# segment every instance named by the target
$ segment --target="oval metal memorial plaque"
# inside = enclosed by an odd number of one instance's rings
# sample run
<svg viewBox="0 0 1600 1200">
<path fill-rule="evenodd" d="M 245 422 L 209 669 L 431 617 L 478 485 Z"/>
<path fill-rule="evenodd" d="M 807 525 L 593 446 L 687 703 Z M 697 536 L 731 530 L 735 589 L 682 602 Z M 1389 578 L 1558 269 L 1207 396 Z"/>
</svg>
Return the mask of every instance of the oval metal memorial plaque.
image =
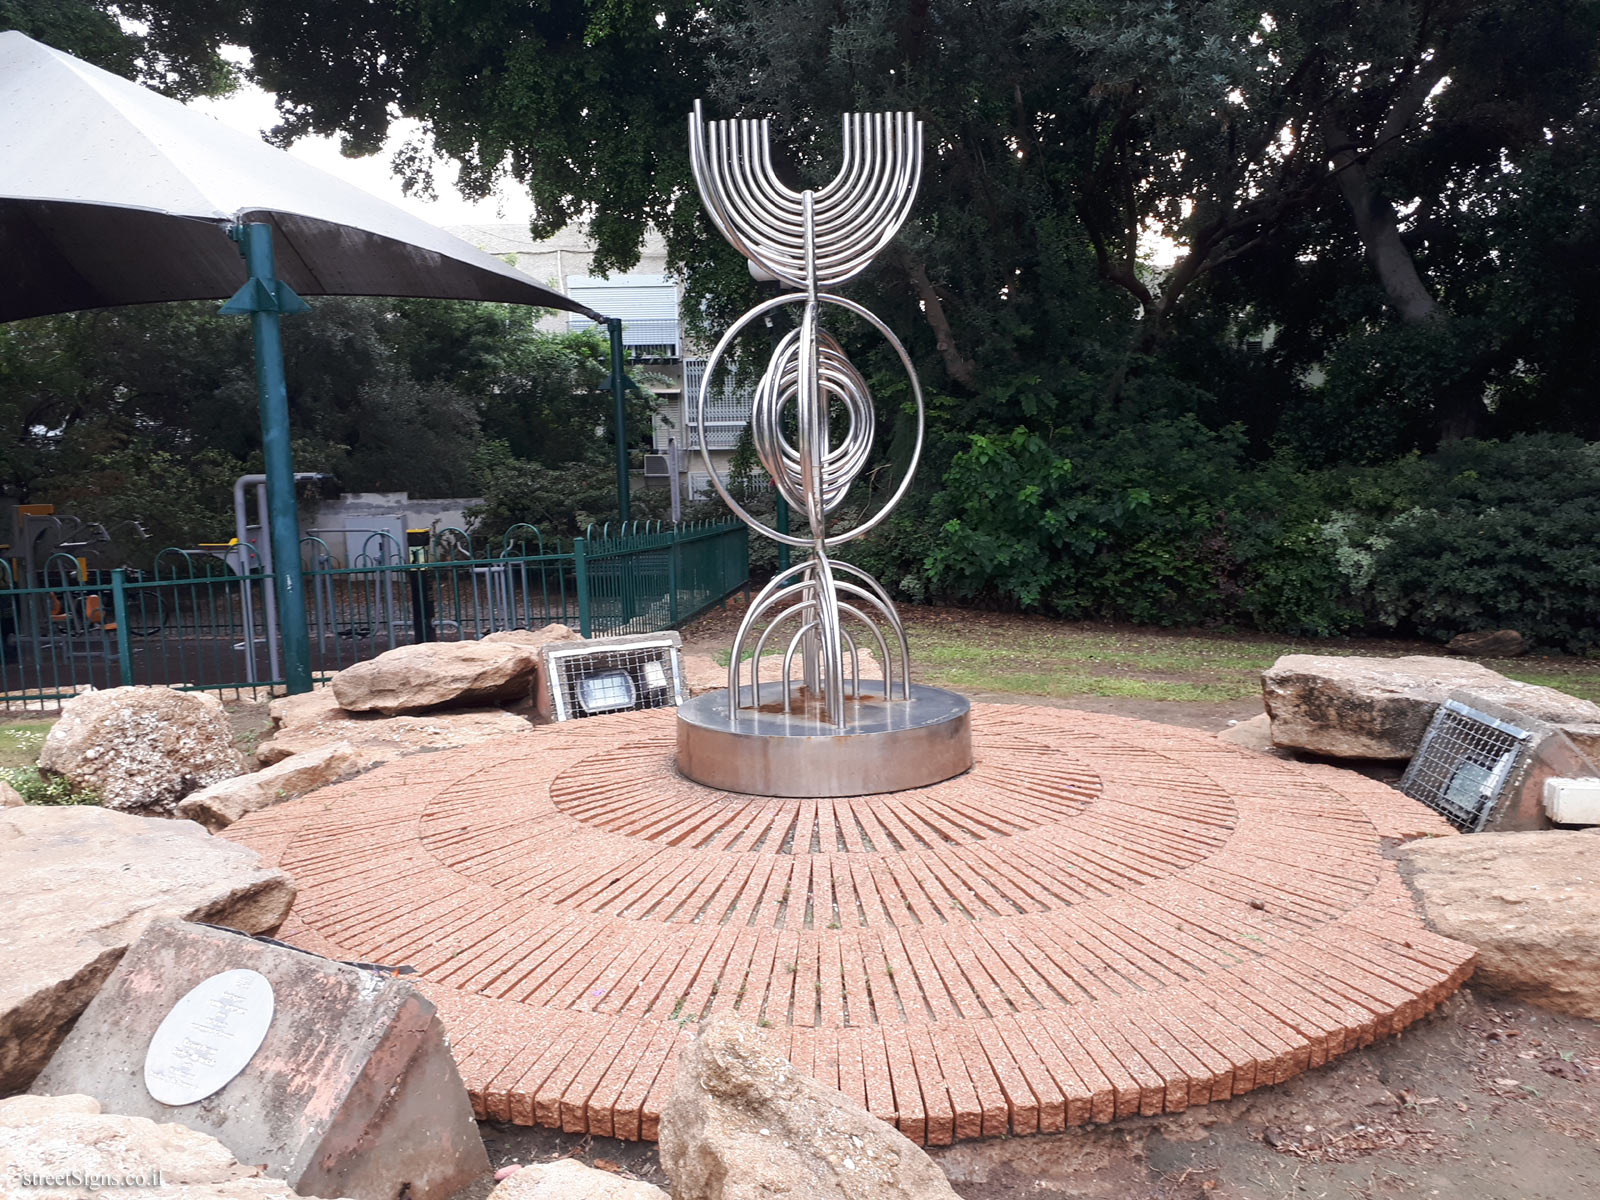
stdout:
<svg viewBox="0 0 1600 1200">
<path fill-rule="evenodd" d="M 208 977 L 182 997 L 165 1016 L 151 1039 L 144 1065 L 145 1086 L 151 1097 L 164 1105 L 179 1106 L 195 1103 L 218 1091 L 244 1069 L 264 1039 L 275 1009 L 272 984 L 258 971 L 237 968 Z"/>
</svg>

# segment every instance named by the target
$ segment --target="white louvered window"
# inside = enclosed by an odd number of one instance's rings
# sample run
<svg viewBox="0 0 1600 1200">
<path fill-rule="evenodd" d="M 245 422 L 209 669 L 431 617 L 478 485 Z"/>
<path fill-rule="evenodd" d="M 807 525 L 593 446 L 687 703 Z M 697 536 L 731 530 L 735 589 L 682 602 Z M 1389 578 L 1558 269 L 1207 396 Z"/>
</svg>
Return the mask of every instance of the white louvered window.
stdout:
<svg viewBox="0 0 1600 1200">
<path fill-rule="evenodd" d="M 706 401 L 705 420 L 705 437 L 708 450 L 733 450 L 751 415 L 753 388 L 741 384 L 736 380 L 725 377 L 714 383 Z M 690 449 L 699 449 L 699 441 L 688 419 L 697 401 L 706 363 L 705 358 L 684 358 L 683 363 L 683 390 L 680 403 L 672 418 L 679 431 L 680 445 Z"/>
<path fill-rule="evenodd" d="M 584 276 L 568 276 L 566 289 L 569 296 L 606 316 L 623 320 L 623 344 L 645 358 L 677 358 L 681 352 L 677 286 L 670 277 L 663 275 L 625 275 L 606 279 Z M 594 327 L 594 322 L 573 313 L 569 318 L 569 330 L 576 331 Z"/>
</svg>

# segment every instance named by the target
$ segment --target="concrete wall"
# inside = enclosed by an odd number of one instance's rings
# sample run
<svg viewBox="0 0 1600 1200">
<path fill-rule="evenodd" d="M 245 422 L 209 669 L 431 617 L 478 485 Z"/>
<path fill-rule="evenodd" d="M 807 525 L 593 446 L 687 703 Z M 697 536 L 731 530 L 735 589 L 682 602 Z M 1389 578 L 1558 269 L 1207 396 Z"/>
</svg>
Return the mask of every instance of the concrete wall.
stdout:
<svg viewBox="0 0 1600 1200">
<path fill-rule="evenodd" d="M 406 529 L 427 528 L 434 531 L 450 527 L 465 528 L 464 508 L 478 501 L 473 498 L 413 499 L 405 492 L 387 493 L 345 493 L 319 504 L 314 516 L 302 518 L 303 532 L 321 537 L 333 556 L 346 566 L 365 551 L 375 559 L 378 546 L 392 544 L 365 531 L 380 530 L 396 539 L 403 552 Z"/>
</svg>

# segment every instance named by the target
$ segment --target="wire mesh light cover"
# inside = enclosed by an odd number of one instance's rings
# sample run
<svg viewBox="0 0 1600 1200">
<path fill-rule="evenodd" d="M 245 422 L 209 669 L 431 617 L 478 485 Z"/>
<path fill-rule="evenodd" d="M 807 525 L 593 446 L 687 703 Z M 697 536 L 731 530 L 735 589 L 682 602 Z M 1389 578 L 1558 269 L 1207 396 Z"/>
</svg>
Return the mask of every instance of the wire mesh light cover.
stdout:
<svg viewBox="0 0 1600 1200">
<path fill-rule="evenodd" d="M 1533 747 L 1532 733 L 1453 699 L 1441 703 L 1400 783 L 1400 791 L 1440 813 L 1458 828 L 1471 833 L 1486 826 Z"/>
</svg>

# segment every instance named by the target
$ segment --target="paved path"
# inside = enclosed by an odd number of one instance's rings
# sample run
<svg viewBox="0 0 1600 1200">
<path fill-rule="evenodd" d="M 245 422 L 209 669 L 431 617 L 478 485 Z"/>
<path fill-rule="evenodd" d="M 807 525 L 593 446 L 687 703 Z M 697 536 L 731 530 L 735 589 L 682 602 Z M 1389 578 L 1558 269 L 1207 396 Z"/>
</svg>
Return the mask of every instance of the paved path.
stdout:
<svg viewBox="0 0 1600 1200">
<path fill-rule="evenodd" d="M 1200 732 L 1062 709 L 982 705 L 973 710 L 977 764 L 967 775 L 926 790 L 843 800 L 766 800 L 709 791 L 674 774 L 671 711 L 583 720 L 477 746 L 404 759 L 353 781 L 250 816 L 226 832 L 290 871 L 302 890 L 283 937 L 337 957 L 415 966 L 443 1015 L 479 1116 L 628 1138 L 653 1138 L 679 1050 L 696 1018 L 730 1010 L 761 1026 L 794 1062 L 923 1142 L 1026 1132 L 1209 1103 L 1281 1080 L 1405 1026 L 1444 998 L 1469 974 L 1473 951 L 1424 930 L 1382 839 L 1451 832 L 1431 811 L 1362 776 L 1241 751 Z"/>
</svg>

